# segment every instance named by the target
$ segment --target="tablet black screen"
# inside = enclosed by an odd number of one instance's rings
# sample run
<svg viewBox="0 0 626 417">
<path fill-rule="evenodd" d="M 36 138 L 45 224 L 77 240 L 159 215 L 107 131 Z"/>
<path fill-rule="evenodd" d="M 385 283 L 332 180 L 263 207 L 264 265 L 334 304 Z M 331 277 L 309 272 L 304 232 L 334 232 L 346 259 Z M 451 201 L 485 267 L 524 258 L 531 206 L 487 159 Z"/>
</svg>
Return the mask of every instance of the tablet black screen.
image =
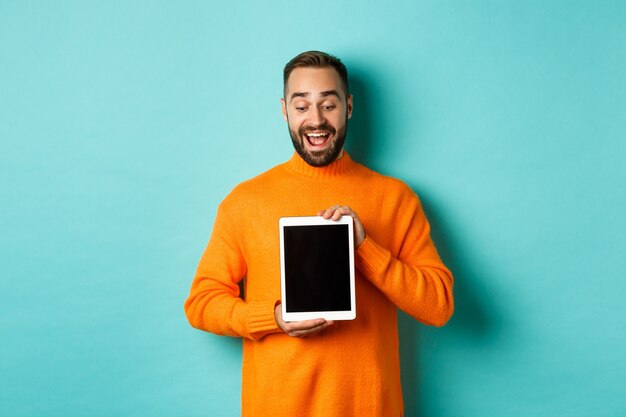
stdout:
<svg viewBox="0 0 626 417">
<path fill-rule="evenodd" d="M 284 226 L 285 286 L 287 303 L 285 307 L 287 312 L 329 311 L 345 311 L 351 309 L 350 279 L 350 270 L 348 224 L 330 225 Z"/>
</svg>

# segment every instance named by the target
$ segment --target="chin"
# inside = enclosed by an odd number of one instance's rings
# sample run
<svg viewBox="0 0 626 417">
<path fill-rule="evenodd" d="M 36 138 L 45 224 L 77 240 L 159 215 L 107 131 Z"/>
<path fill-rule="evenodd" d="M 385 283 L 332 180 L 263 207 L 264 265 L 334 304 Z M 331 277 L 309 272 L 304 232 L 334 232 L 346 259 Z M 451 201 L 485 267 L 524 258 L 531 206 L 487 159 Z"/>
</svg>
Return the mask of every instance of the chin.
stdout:
<svg viewBox="0 0 626 417">
<path fill-rule="evenodd" d="M 310 165 L 316 167 L 323 167 L 329 165 L 341 155 L 345 141 L 346 135 L 345 128 L 336 132 L 336 136 L 330 140 L 333 140 L 326 149 L 316 151 L 307 149 L 306 143 L 307 139 L 302 135 L 298 134 L 290 129 L 290 134 L 294 148 L 301 158 Z"/>
</svg>

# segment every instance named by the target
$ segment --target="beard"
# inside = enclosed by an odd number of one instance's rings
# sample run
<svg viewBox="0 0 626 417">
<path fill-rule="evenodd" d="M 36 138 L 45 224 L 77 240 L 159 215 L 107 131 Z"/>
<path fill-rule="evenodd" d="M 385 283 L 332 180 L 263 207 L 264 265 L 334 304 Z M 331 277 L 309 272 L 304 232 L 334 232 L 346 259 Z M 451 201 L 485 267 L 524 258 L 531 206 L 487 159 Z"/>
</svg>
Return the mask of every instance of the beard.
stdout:
<svg viewBox="0 0 626 417">
<path fill-rule="evenodd" d="M 289 131 L 294 148 L 301 158 L 310 165 L 316 167 L 323 167 L 328 165 L 337 159 L 343 148 L 347 133 L 347 123 L 348 119 L 346 115 L 346 120 L 343 127 L 337 130 L 329 124 L 324 124 L 315 127 L 307 126 L 303 126 L 296 132 L 289 127 Z M 323 150 L 315 151 L 308 151 L 303 142 L 307 140 L 304 134 L 317 130 L 324 130 L 332 133 L 332 142 L 329 147 Z"/>
</svg>

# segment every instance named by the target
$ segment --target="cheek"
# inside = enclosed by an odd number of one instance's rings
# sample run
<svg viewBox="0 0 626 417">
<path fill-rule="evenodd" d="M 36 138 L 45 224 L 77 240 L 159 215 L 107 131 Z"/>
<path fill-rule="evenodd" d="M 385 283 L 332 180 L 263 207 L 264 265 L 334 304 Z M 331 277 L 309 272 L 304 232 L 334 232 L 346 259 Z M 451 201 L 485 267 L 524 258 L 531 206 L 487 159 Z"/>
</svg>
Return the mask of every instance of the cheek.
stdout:
<svg viewBox="0 0 626 417">
<path fill-rule="evenodd" d="M 303 118 L 298 114 L 289 114 L 288 122 L 289 126 L 290 129 L 294 130 L 298 130 L 302 124 L 303 122 Z"/>
<path fill-rule="evenodd" d="M 346 123 L 346 119 L 347 115 L 345 113 L 343 114 L 339 114 L 334 117 L 333 116 L 332 122 L 335 127 L 340 128 L 338 127 L 343 127 Z"/>
<path fill-rule="evenodd" d="M 288 123 L 288 127 L 290 131 L 298 132 L 299 130 L 299 125 L 297 121 L 298 120 L 294 120 L 291 118 L 289 118 Z"/>
</svg>

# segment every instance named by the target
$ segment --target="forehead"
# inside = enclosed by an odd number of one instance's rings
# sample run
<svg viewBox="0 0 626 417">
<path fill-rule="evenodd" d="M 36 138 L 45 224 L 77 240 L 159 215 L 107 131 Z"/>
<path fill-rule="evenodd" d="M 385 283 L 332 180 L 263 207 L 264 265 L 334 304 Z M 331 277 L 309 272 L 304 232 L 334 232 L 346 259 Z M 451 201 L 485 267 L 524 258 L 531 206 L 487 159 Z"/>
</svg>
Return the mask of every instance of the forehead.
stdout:
<svg viewBox="0 0 626 417">
<path fill-rule="evenodd" d="M 316 68 L 318 67 L 300 67 L 294 69 L 290 75 L 286 86 L 285 97 L 287 98 L 294 93 L 309 93 L 313 96 L 322 92 L 334 90 L 343 97 L 344 96 L 341 79 L 338 73 L 334 68 L 330 67 Z"/>
</svg>

